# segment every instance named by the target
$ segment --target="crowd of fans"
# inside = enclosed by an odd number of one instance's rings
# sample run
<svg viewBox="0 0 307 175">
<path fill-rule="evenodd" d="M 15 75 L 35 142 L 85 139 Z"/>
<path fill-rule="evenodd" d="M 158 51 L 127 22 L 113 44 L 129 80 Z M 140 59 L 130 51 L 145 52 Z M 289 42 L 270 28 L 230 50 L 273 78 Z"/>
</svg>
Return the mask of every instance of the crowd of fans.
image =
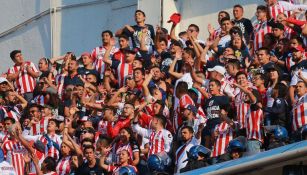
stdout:
<svg viewBox="0 0 307 175">
<path fill-rule="evenodd" d="M 240 5 L 233 6 L 233 17 L 225 11 L 219 11 L 217 19 L 220 26 L 208 25 L 209 38 L 205 41 L 198 39 L 199 31 L 197 24 L 190 24 L 187 30 L 175 35 L 175 29 L 180 20 L 180 14 L 175 13 L 169 19 L 173 26 L 168 30 L 145 23 L 146 15 L 142 10 L 136 10 L 134 16 L 136 24 L 123 26 L 114 33 L 106 29 L 101 35 L 102 45 L 93 49 L 91 53 L 85 52 L 77 58 L 72 51 L 55 58 L 39 58 L 38 67 L 33 63 L 25 60 L 20 50 L 10 51 L 10 57 L 14 63 L 0 79 L 0 168 L 4 174 L 44 174 L 53 175 L 78 174 L 82 175 L 121 174 L 176 174 L 253 154 L 303 140 L 307 139 L 307 63 L 305 50 L 307 42 L 306 5 L 285 1 L 265 0 L 265 5 L 260 5 L 255 9 L 257 20 L 255 24 L 243 16 L 244 8 Z M 305 14 L 304 19 L 296 19 L 299 13 Z"/>
</svg>

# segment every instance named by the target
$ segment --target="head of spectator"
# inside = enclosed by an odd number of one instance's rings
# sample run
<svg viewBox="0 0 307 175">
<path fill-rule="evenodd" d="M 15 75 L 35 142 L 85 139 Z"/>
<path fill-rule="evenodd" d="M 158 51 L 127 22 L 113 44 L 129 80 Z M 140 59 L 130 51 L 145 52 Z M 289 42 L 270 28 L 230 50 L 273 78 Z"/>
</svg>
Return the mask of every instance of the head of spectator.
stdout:
<svg viewBox="0 0 307 175">
<path fill-rule="evenodd" d="M 131 156 L 130 153 L 127 149 L 124 149 L 120 151 L 119 156 L 119 162 L 121 166 L 123 166 L 130 165 L 132 160 L 131 159 L 132 154 Z"/>
<path fill-rule="evenodd" d="M 64 96 L 63 95 L 64 99 L 70 99 L 70 98 L 74 91 L 74 85 L 67 85 L 65 89 L 63 90 Z"/>
<path fill-rule="evenodd" d="M 299 81 L 296 85 L 296 91 L 297 95 L 299 98 L 303 96 L 307 93 L 307 86 L 305 82 L 301 81 Z"/>
<path fill-rule="evenodd" d="M 123 117 L 128 118 L 133 118 L 134 116 L 134 109 L 135 109 L 133 104 L 131 103 L 125 103 L 123 110 L 123 114 L 122 112 Z"/>
<path fill-rule="evenodd" d="M 81 54 L 81 59 L 82 63 L 85 68 L 91 68 L 93 64 L 94 61 L 90 53 L 86 52 L 85 52 Z"/>
<path fill-rule="evenodd" d="M 56 170 L 57 163 L 55 159 L 55 158 L 49 156 L 47 157 L 46 157 L 41 165 L 41 169 L 44 174 L 49 174 L 47 173 L 55 172 Z"/>
<path fill-rule="evenodd" d="M 111 122 L 113 122 L 115 119 L 116 110 L 112 107 L 108 106 L 105 106 L 103 110 L 103 114 L 104 120 Z"/>
<path fill-rule="evenodd" d="M 227 72 L 231 77 L 235 77 L 237 73 L 238 71 L 239 73 L 240 68 L 240 64 L 239 60 L 235 59 L 229 59 L 225 66 Z"/>
<path fill-rule="evenodd" d="M 16 122 L 14 118 L 9 117 L 5 117 L 7 118 L 4 118 L 4 127 L 5 131 L 9 131 L 8 130 L 14 123 L 15 125 L 15 121 Z"/>
<path fill-rule="evenodd" d="M 90 146 L 86 146 L 83 151 L 84 153 L 84 155 L 86 159 L 89 164 L 94 164 L 96 163 L 95 152 L 95 147 L 92 145 L 88 145 Z"/>
<path fill-rule="evenodd" d="M 267 49 L 272 50 L 275 46 L 277 42 L 277 40 L 274 35 L 273 33 L 268 33 L 264 35 L 264 38 L 263 47 L 269 48 Z"/>
<path fill-rule="evenodd" d="M 293 47 L 289 50 L 292 52 L 292 60 L 297 63 L 301 61 L 302 60 L 303 60 L 305 54 L 305 50 L 302 46 L 298 45 L 297 47 Z"/>
<path fill-rule="evenodd" d="M 88 144 L 91 144 L 89 143 L 90 141 L 92 146 L 93 145 L 95 134 L 95 130 L 94 130 L 92 125 L 88 122 L 89 125 L 84 125 L 87 123 L 84 123 L 91 120 L 87 120 L 87 121 L 81 123 L 86 127 L 82 127 L 81 131 L 80 132 L 80 139 L 81 143 L 83 143 L 82 141 L 86 139 L 88 139 Z"/>
<path fill-rule="evenodd" d="M 50 71 L 51 67 L 51 63 L 48 58 L 42 57 L 44 58 L 40 58 L 38 65 L 38 67 L 39 71 L 45 73 L 43 72 L 47 72 Z"/>
<path fill-rule="evenodd" d="M 224 11 L 220 11 L 218 14 L 218 22 L 221 26 L 222 24 L 222 19 L 225 18 L 225 17 L 230 19 L 230 14 L 228 12 Z"/>
<path fill-rule="evenodd" d="M 84 138 L 81 142 L 81 147 L 84 148 L 89 146 L 93 146 L 94 141 L 93 138 L 85 137 L 87 138 Z"/>
<path fill-rule="evenodd" d="M 159 44 L 162 51 L 166 51 L 168 46 L 168 40 L 165 38 L 160 38 L 159 40 Z"/>
<path fill-rule="evenodd" d="M 184 142 L 186 142 L 192 139 L 194 135 L 194 131 L 192 127 L 190 126 L 183 126 L 181 129 L 181 140 Z"/>
<path fill-rule="evenodd" d="M 291 37 L 290 42 L 290 48 L 296 47 L 300 45 L 301 46 L 304 48 L 305 46 L 303 40 L 300 36 L 295 35 Z"/>
<path fill-rule="evenodd" d="M 186 31 L 182 31 L 184 32 L 181 32 L 178 34 L 179 38 L 183 40 L 183 41 L 187 41 L 188 39 L 188 35 Z"/>
<path fill-rule="evenodd" d="M 74 59 L 73 59 L 69 61 L 68 66 L 68 70 L 69 74 L 73 75 L 76 74 L 77 74 L 77 72 L 79 65 L 78 61 Z"/>
<path fill-rule="evenodd" d="M 268 49 L 264 47 L 260 48 L 259 48 L 257 52 L 257 54 L 259 61 L 260 65 L 262 66 L 270 62 L 270 54 Z"/>
<path fill-rule="evenodd" d="M 280 13 L 277 15 L 276 22 L 281 23 L 285 26 L 287 23 L 285 20 L 287 19 L 287 15 L 283 13 Z"/>
<path fill-rule="evenodd" d="M 39 122 L 41 119 L 42 115 L 41 110 L 41 106 L 35 103 L 34 103 L 30 105 L 29 105 L 28 109 L 30 118 L 32 121 Z"/>
<path fill-rule="evenodd" d="M 41 112 L 42 116 L 44 116 L 46 118 L 52 118 L 54 114 L 53 113 L 53 107 L 49 105 L 45 105 L 41 107 Z"/>
<path fill-rule="evenodd" d="M 157 83 L 158 82 L 160 81 L 162 77 L 162 73 L 160 69 L 161 68 L 157 66 L 153 66 L 151 69 L 151 71 L 153 74 L 152 80 Z"/>
<path fill-rule="evenodd" d="M 79 166 L 79 162 L 77 153 L 73 152 L 72 151 L 71 157 L 69 161 L 71 171 L 76 171 Z"/>
<path fill-rule="evenodd" d="M 209 82 L 209 93 L 213 96 L 218 95 L 220 94 L 221 84 L 219 80 L 215 79 L 211 79 Z"/>
<path fill-rule="evenodd" d="M 129 37 L 125 35 L 121 35 L 117 37 L 119 38 L 118 39 L 119 47 L 121 50 L 125 49 L 129 47 Z"/>
<path fill-rule="evenodd" d="M 12 106 L 16 104 L 18 101 L 17 102 L 16 92 L 10 90 L 10 91 L 5 92 L 4 97 L 6 104 L 7 105 L 12 105 Z"/>
<path fill-rule="evenodd" d="M 233 58 L 231 57 L 236 58 L 234 56 L 235 52 L 233 48 L 230 46 L 226 47 L 225 47 L 221 56 L 223 58 Z"/>
<path fill-rule="evenodd" d="M 53 133 L 54 135 L 59 128 L 59 124 L 57 120 L 55 119 L 49 119 L 47 127 L 47 133 L 52 135 Z"/>
<path fill-rule="evenodd" d="M 263 22 L 267 20 L 268 7 L 267 9 L 267 7 L 263 5 L 259 5 L 257 8 L 256 15 L 258 21 Z"/>
<path fill-rule="evenodd" d="M 178 83 L 176 89 L 176 96 L 179 100 L 183 95 L 187 94 L 188 90 L 188 84 L 186 82 L 182 81 Z"/>
<path fill-rule="evenodd" d="M 8 80 L 6 78 L 2 77 L 0 77 L 0 93 L 3 93 L 9 90 L 10 89 Z"/>
<path fill-rule="evenodd" d="M 106 30 L 101 33 L 102 41 L 103 46 L 109 46 L 112 38 L 113 38 L 113 34 L 110 30 Z"/>
<path fill-rule="evenodd" d="M 133 60 L 132 65 L 132 69 L 134 70 L 138 68 L 143 68 L 144 67 L 143 64 L 143 59 L 138 57 L 137 57 Z"/>
<path fill-rule="evenodd" d="M 290 40 L 287 38 L 282 38 L 277 44 L 275 48 L 275 52 L 279 53 L 280 55 L 284 55 L 283 54 L 288 52 L 289 50 Z"/>
<path fill-rule="evenodd" d="M 104 135 L 100 135 L 96 143 L 96 151 L 99 152 L 100 152 L 102 149 L 107 148 L 109 147 L 111 142 L 111 138 L 107 137 L 109 136 Z"/>
<path fill-rule="evenodd" d="M 219 65 L 216 65 L 218 66 L 214 66 L 213 68 L 208 68 L 208 70 L 210 73 L 209 75 L 211 79 L 216 79 L 220 81 L 221 80 L 224 78 L 226 71 L 224 67 Z"/>
<path fill-rule="evenodd" d="M 139 25 L 141 25 L 145 23 L 146 17 L 145 12 L 141 10 L 136 10 L 135 13 L 135 17 L 134 15 L 135 19 L 135 22 Z"/>
<path fill-rule="evenodd" d="M 234 34 L 236 35 L 231 35 L 231 41 L 230 46 L 235 50 L 244 50 L 246 46 L 244 43 L 243 39 L 243 35 L 241 34 L 242 35 L 238 34 Z M 234 26 L 233 28 L 235 28 Z"/>
<path fill-rule="evenodd" d="M 274 37 L 278 40 L 282 39 L 284 36 L 284 25 L 280 23 L 275 23 L 272 28 Z"/>
<path fill-rule="evenodd" d="M 199 32 L 199 28 L 198 25 L 194 24 L 190 24 L 188 27 L 187 32 L 193 37 L 197 39 L 198 37 Z"/>
<path fill-rule="evenodd" d="M 240 86 L 244 87 L 248 87 L 248 81 L 247 76 L 245 72 L 239 71 L 236 76 L 236 81 Z"/>
<path fill-rule="evenodd" d="M 10 52 L 10 57 L 14 63 L 18 66 L 22 65 L 24 63 L 24 59 L 22 54 L 21 51 L 22 50 L 12 50 L 14 51 Z"/>
<path fill-rule="evenodd" d="M 234 24 L 233 23 L 230 18 L 226 17 L 224 18 L 222 18 L 221 21 L 221 28 L 223 32 L 225 32 L 226 35 L 228 35 L 230 31 Z"/>
<path fill-rule="evenodd" d="M 176 55 L 176 53 L 179 54 L 177 53 L 182 53 L 182 46 L 183 48 L 182 44 L 178 41 L 173 41 L 171 44 L 170 48 L 170 52 L 173 59 Z M 181 55 L 180 56 L 181 58 Z"/>
<path fill-rule="evenodd" d="M 133 49 L 128 48 L 124 50 L 125 54 L 125 62 L 128 63 L 133 63 L 133 62 L 135 59 L 136 55 L 136 51 Z"/>
<path fill-rule="evenodd" d="M 195 52 L 193 49 L 189 48 L 184 48 L 183 51 L 182 58 L 185 63 L 188 63 L 192 66 L 194 64 Z"/>
<path fill-rule="evenodd" d="M 274 66 L 273 66 L 269 68 L 268 71 L 268 81 L 269 85 L 271 85 L 275 84 L 280 81 L 281 75 L 280 75 L 281 73 L 278 67 Z"/>
<path fill-rule="evenodd" d="M 259 88 L 263 88 L 264 87 L 266 82 L 266 78 L 264 74 L 260 73 L 257 73 L 254 77 L 253 75 L 253 79 L 252 81 L 254 86 L 258 88 L 259 90 Z"/>
<path fill-rule="evenodd" d="M 151 124 L 153 129 L 157 131 L 159 131 L 164 128 L 165 128 L 166 124 L 166 118 L 162 115 L 155 115 L 153 119 Z"/>
<path fill-rule="evenodd" d="M 122 128 L 119 133 L 120 139 L 121 142 L 125 144 L 126 144 L 134 140 L 135 140 L 134 137 L 134 135 L 132 129 L 129 127 L 124 127 L 126 128 Z"/>
<path fill-rule="evenodd" d="M 196 116 L 198 109 L 197 110 L 196 106 L 192 105 L 188 104 L 190 105 L 186 105 L 185 108 L 182 113 L 183 114 L 182 117 L 183 115 L 183 120 L 193 120 Z"/>
<path fill-rule="evenodd" d="M 71 152 L 70 146 L 69 148 L 67 144 L 66 146 L 66 143 L 62 143 L 61 146 L 60 150 L 62 157 L 65 157 L 70 156 Z"/>
<path fill-rule="evenodd" d="M 87 73 L 85 79 L 86 81 L 96 86 L 98 83 L 98 78 L 96 74 L 92 73 Z"/>
<path fill-rule="evenodd" d="M 242 6 L 240 4 L 236 4 L 233 8 L 233 15 L 236 21 L 237 20 L 241 20 L 243 17 L 244 10 Z"/>
<path fill-rule="evenodd" d="M 145 72 L 143 68 L 136 68 L 133 73 L 133 77 L 132 77 L 137 85 L 140 85 L 143 81 L 145 77 Z"/>
<path fill-rule="evenodd" d="M 136 86 L 136 82 L 134 77 L 136 76 L 130 74 L 126 76 L 125 79 L 125 84 L 128 88 L 129 89 L 134 89 Z M 138 75 L 137 79 L 140 78 Z M 132 73 L 135 74 L 135 71 Z"/>
<path fill-rule="evenodd" d="M 165 107 L 165 103 L 161 100 L 156 100 L 153 105 L 153 110 L 155 115 L 163 115 L 163 112 Z"/>
</svg>

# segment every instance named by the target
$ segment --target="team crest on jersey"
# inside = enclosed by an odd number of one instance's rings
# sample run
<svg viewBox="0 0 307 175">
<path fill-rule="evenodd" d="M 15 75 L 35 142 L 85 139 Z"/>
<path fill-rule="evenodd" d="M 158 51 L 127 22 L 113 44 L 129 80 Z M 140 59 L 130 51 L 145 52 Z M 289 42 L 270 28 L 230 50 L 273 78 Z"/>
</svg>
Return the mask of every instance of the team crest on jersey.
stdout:
<svg viewBox="0 0 307 175">
<path fill-rule="evenodd" d="M 209 106 L 212 106 L 214 101 L 215 100 L 211 100 L 209 103 Z"/>
</svg>

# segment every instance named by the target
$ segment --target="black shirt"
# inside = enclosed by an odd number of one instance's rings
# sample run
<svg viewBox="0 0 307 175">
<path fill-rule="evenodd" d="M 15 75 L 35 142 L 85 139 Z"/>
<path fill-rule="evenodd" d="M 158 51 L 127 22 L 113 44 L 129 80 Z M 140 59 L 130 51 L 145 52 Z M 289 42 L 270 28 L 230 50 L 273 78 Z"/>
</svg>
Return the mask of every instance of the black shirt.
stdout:
<svg viewBox="0 0 307 175">
<path fill-rule="evenodd" d="M 65 76 L 64 81 L 64 87 L 66 87 L 68 85 L 72 85 L 76 86 L 77 85 L 82 85 L 82 87 L 84 83 L 82 81 L 78 76 L 78 74 L 75 74 L 77 75 L 71 77 L 70 75 Z"/>
<path fill-rule="evenodd" d="M 239 27 L 241 30 L 244 36 L 244 38 L 247 44 L 249 43 L 250 37 L 252 34 L 253 30 L 253 26 L 250 20 L 245 18 L 243 18 L 239 20 L 233 20 L 235 24 L 235 26 Z"/>
<path fill-rule="evenodd" d="M 133 34 L 132 32 L 130 32 L 126 27 L 122 33 L 128 36 L 132 39 L 132 43 L 134 48 L 140 48 L 140 37 L 142 33 L 142 29 L 144 29 L 145 28 L 137 25 L 133 25 L 135 26 L 131 26 L 134 30 Z M 146 44 L 146 46 L 153 46 L 154 44 L 155 33 L 154 30 L 153 26 L 149 24 L 146 24 L 146 25 L 148 28 L 147 36 L 145 40 Z"/>
<path fill-rule="evenodd" d="M 207 124 L 209 126 L 215 127 L 216 124 L 220 123 L 220 117 L 219 119 L 221 106 L 225 106 L 230 105 L 229 102 L 229 98 L 226 96 L 212 96 L 212 97 L 207 100 L 206 99 L 204 110 L 205 108 L 207 119 L 208 119 Z"/>
<path fill-rule="evenodd" d="M 78 175 L 90 175 L 94 174 L 98 175 L 107 174 L 107 172 L 101 168 L 99 166 L 99 162 L 100 160 L 96 158 L 96 163 L 94 167 L 90 168 L 88 164 L 88 162 L 83 162 L 83 164 L 77 169 L 75 174 Z"/>
</svg>

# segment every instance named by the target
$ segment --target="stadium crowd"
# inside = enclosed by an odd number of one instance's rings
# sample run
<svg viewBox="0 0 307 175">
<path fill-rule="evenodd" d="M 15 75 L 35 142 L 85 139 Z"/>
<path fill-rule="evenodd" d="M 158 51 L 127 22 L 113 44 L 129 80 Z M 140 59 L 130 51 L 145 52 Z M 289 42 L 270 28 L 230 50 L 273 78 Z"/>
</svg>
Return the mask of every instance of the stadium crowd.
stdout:
<svg viewBox="0 0 307 175">
<path fill-rule="evenodd" d="M 289 1 L 265 0 L 265 5 L 259 5 L 255 11 L 257 22 L 253 25 L 250 19 L 244 18 L 244 8 L 240 5 L 234 5 L 232 15 L 223 10 L 219 12 L 217 18 L 219 26 L 208 25 L 209 38 L 205 41 L 198 39 L 199 29 L 198 24 L 190 24 L 186 30 L 175 35 L 175 29 L 181 17 L 177 12 L 169 18 L 172 26 L 169 30 L 158 26 L 156 28 L 145 22 L 146 16 L 142 10 L 136 10 L 134 16 L 136 24 L 126 25 L 116 31 L 105 30 L 101 34 L 102 44 L 78 57 L 71 52 L 55 58 L 40 58 L 37 65 L 23 58 L 22 53 L 28 51 L 14 50 L 10 52 L 10 58 L 14 64 L 0 79 L 0 168 L 3 174 L 71 175 L 132 174 L 177 174 L 198 168 L 251 155 L 291 143 L 307 139 L 307 62 L 306 58 L 307 30 L 307 5 L 293 3 Z M 305 14 L 304 19 L 297 19 L 299 13 Z"/>
</svg>

